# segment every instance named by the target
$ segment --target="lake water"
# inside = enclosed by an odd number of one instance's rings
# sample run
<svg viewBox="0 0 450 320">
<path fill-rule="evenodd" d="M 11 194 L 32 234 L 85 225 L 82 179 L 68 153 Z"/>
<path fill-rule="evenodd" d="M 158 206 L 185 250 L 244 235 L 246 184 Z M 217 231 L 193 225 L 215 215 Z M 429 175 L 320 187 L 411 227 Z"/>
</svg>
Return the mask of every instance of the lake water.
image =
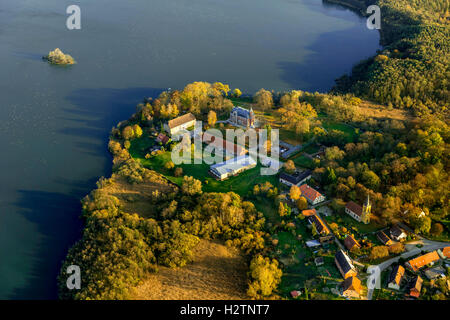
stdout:
<svg viewBox="0 0 450 320">
<path fill-rule="evenodd" d="M 132 114 L 136 104 L 145 96 L 152 96 L 169 87 L 180 88 L 192 81 L 221 81 L 250 94 L 261 88 L 280 90 L 291 89 L 326 91 L 333 85 L 334 79 L 349 71 L 353 64 L 374 54 L 379 47 L 379 33 L 366 29 L 365 20 L 345 8 L 323 4 L 321 0 L 137 0 L 133 1 L 89 0 L 68 1 L 60 0 L 1 0 L 0 6 L 0 146 L 2 151 L 0 166 L 0 299 L 41 299 L 56 298 L 56 275 L 68 248 L 79 238 L 81 229 L 79 200 L 91 190 L 100 176 L 110 174 L 110 159 L 106 147 L 108 133 L 113 125 Z M 79 64 L 68 68 L 51 66 L 41 60 L 41 56 L 58 47 L 73 56 Z M 68 31 L 65 26 L 67 5 L 78 4 L 82 12 L 82 30 Z"/>
</svg>

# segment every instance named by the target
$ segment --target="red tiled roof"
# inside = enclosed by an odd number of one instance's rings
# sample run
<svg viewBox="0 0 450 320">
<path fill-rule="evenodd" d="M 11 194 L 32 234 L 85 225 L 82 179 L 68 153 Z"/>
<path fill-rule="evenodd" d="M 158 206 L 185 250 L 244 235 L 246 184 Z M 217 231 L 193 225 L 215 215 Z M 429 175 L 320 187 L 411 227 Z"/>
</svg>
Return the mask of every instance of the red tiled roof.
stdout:
<svg viewBox="0 0 450 320">
<path fill-rule="evenodd" d="M 442 250 L 443 255 L 447 257 L 448 258 L 450 258 L 450 246 L 446 247 Z"/>
<path fill-rule="evenodd" d="M 354 202 L 353 201 L 349 201 L 346 206 L 347 209 L 359 216 L 363 215 L 362 214 L 362 207 Z"/>
<path fill-rule="evenodd" d="M 411 260 L 408 261 L 408 263 L 414 271 L 416 271 L 430 263 L 439 260 L 440 258 L 437 252 L 433 250 L 433 252 L 428 253 Z"/>
<path fill-rule="evenodd" d="M 306 184 L 300 185 L 301 195 L 307 198 L 311 201 L 313 201 L 317 199 L 318 197 L 323 196 L 318 191 L 312 188 L 308 185 Z"/>
<path fill-rule="evenodd" d="M 419 276 L 418 275 L 414 282 L 413 286 L 410 291 L 410 295 L 417 298 L 420 296 L 420 292 L 422 287 L 423 279 Z"/>
<path fill-rule="evenodd" d="M 316 214 L 316 210 L 314 209 L 310 209 L 306 210 L 303 210 L 302 213 L 303 216 L 311 216 Z"/>
</svg>

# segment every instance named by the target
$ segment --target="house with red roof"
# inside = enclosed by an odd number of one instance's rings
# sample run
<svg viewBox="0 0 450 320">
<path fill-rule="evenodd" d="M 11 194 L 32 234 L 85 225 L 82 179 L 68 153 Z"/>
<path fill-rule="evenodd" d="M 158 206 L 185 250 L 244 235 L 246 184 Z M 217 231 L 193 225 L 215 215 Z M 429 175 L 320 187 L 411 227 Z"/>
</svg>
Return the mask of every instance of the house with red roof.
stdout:
<svg viewBox="0 0 450 320">
<path fill-rule="evenodd" d="M 325 196 L 313 188 L 306 184 L 304 184 L 299 187 L 301 192 L 301 195 L 307 199 L 308 203 L 312 204 L 310 205 L 315 205 L 325 200 Z"/>
</svg>

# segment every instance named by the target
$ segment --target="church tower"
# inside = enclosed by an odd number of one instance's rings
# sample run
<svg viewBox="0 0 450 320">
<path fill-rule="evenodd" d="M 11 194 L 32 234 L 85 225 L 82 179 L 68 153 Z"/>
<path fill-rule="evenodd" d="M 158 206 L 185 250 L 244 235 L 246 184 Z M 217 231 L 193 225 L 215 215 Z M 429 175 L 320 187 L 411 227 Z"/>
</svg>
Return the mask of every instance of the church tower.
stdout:
<svg viewBox="0 0 450 320">
<path fill-rule="evenodd" d="M 362 210 L 361 221 L 362 222 L 366 224 L 370 223 L 371 207 L 369 196 L 368 194 L 367 197 L 366 201 L 363 206 Z"/>
</svg>

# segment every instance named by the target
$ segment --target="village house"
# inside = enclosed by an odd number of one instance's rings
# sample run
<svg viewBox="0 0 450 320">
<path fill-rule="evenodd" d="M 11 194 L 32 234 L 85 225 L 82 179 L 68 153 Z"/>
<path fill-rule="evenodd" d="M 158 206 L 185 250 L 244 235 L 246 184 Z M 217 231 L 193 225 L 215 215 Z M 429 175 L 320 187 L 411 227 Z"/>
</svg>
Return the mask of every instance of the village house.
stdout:
<svg viewBox="0 0 450 320">
<path fill-rule="evenodd" d="M 240 126 L 249 127 L 253 127 L 255 122 L 255 116 L 253 111 L 251 107 L 250 110 L 240 107 L 235 107 L 231 110 L 230 115 L 229 122 L 232 124 Z"/>
<path fill-rule="evenodd" d="M 319 192 L 314 189 L 308 185 L 304 184 L 300 186 L 301 195 L 307 199 L 308 203 L 312 204 L 310 205 L 315 205 L 325 200 L 325 196 L 324 196 Z"/>
<path fill-rule="evenodd" d="M 404 267 L 400 265 L 396 265 L 390 274 L 388 281 L 388 288 L 396 290 L 400 290 L 401 281 L 405 273 L 405 271 Z"/>
<path fill-rule="evenodd" d="M 405 231 L 399 227 L 397 226 L 393 226 L 390 230 L 390 234 L 391 238 L 397 241 L 402 241 L 400 240 L 406 239 L 407 235 Z"/>
<path fill-rule="evenodd" d="M 238 157 L 227 160 L 221 163 L 215 164 L 210 166 L 210 172 L 213 176 L 219 180 L 223 180 L 231 176 L 233 176 L 250 169 L 256 167 L 256 161 L 252 157 L 247 155 L 243 155 Z"/>
<path fill-rule="evenodd" d="M 357 271 L 350 259 L 342 250 L 338 250 L 336 254 L 335 255 L 335 263 L 337 267 L 344 279 L 347 279 L 348 277 L 352 277 L 357 275 Z"/>
<path fill-rule="evenodd" d="M 354 202 L 353 201 L 349 201 L 346 206 L 345 208 L 345 212 L 357 221 L 360 222 L 367 224 L 370 222 L 371 206 L 369 196 L 368 196 L 366 201 L 362 207 Z"/>
<path fill-rule="evenodd" d="M 382 231 L 378 231 L 376 234 L 376 235 L 380 242 L 382 242 L 384 245 L 389 246 L 393 244 L 393 241 Z"/>
<path fill-rule="evenodd" d="M 178 133 L 183 130 L 186 130 L 191 127 L 195 126 L 196 119 L 194 115 L 192 113 L 188 113 L 173 119 L 167 122 L 164 126 L 165 131 L 169 133 L 170 135 L 174 135 Z"/>
<path fill-rule="evenodd" d="M 413 281 L 410 290 L 410 296 L 417 298 L 419 298 L 422 286 L 423 280 L 420 276 L 417 276 Z"/>
<path fill-rule="evenodd" d="M 342 282 L 342 294 L 344 297 L 351 298 L 359 298 L 361 293 L 361 282 L 356 276 L 352 276 L 347 278 Z"/>
<path fill-rule="evenodd" d="M 297 171 L 295 173 L 291 174 L 284 172 L 281 173 L 279 179 L 280 182 L 290 187 L 296 185 L 294 186 L 299 186 L 304 183 L 308 180 L 311 179 L 311 170 L 306 170 L 301 172 Z"/>
<path fill-rule="evenodd" d="M 164 134 L 163 133 L 159 133 L 155 140 L 157 141 L 155 142 L 162 143 L 164 145 L 168 143 L 170 140 L 170 138 Z"/>
<path fill-rule="evenodd" d="M 440 258 L 437 252 L 438 251 L 433 251 L 410 260 L 406 263 L 406 266 L 415 272 L 427 265 L 430 265 L 439 260 Z"/>
<path fill-rule="evenodd" d="M 430 268 L 424 271 L 426 277 L 430 280 L 441 278 L 445 278 L 446 277 L 446 273 L 443 267 L 437 267 L 435 268 Z"/>
<path fill-rule="evenodd" d="M 352 235 L 349 235 L 345 238 L 344 243 L 345 247 L 350 251 L 356 250 L 361 247 L 359 243 L 356 241 Z"/>
<path fill-rule="evenodd" d="M 316 214 L 308 217 L 308 220 L 310 224 L 314 225 L 319 235 L 327 235 L 331 232 L 329 230 L 321 218 Z"/>
</svg>

